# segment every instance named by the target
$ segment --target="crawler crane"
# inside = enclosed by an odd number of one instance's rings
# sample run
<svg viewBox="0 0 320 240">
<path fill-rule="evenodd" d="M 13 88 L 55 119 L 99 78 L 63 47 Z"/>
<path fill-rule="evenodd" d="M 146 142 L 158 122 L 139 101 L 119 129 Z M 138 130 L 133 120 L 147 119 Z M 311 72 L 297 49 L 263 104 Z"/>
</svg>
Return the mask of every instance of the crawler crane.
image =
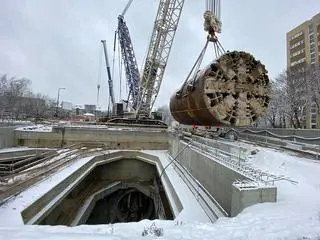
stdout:
<svg viewBox="0 0 320 240">
<path fill-rule="evenodd" d="M 204 47 L 182 86 L 173 96 L 170 101 L 170 112 L 179 123 L 190 125 L 194 124 L 205 125 L 219 124 L 237 126 L 244 126 L 252 124 L 266 111 L 269 101 L 269 80 L 265 66 L 255 59 L 251 54 L 241 51 L 226 52 L 219 41 L 217 34 L 221 32 L 220 7 L 220 0 L 205 0 L 206 10 L 204 14 L 204 29 L 207 33 L 207 39 Z M 178 25 L 185 0 L 160 0 L 146 59 L 141 73 L 139 73 L 137 63 L 128 29 L 124 20 L 124 16 L 133 0 L 130 0 L 122 14 L 118 18 L 118 24 L 117 33 L 129 88 L 129 94 L 128 99 L 135 112 L 136 119 L 147 119 L 150 115 L 152 109 L 159 92 Z M 200 70 L 203 57 L 209 44 L 213 44 L 215 51 L 215 60 L 206 67 Z"/>
</svg>

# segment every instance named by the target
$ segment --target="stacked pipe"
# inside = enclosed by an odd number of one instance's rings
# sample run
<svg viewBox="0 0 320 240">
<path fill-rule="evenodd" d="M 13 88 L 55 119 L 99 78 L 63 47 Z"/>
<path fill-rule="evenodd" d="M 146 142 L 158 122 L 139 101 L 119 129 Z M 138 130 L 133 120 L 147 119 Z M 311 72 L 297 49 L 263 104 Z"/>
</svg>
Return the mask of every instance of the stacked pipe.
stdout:
<svg viewBox="0 0 320 240">
<path fill-rule="evenodd" d="M 195 77 L 187 81 L 180 90 L 173 95 L 170 101 L 170 110 L 175 120 L 182 124 L 190 125 L 194 124 L 201 125 L 212 125 L 219 124 L 235 126 L 248 126 L 254 124 L 259 117 L 263 115 L 267 108 L 269 103 L 270 91 L 270 85 L 269 80 L 265 66 L 254 58 L 251 54 L 241 51 L 234 51 L 226 53 L 197 73 Z"/>
</svg>

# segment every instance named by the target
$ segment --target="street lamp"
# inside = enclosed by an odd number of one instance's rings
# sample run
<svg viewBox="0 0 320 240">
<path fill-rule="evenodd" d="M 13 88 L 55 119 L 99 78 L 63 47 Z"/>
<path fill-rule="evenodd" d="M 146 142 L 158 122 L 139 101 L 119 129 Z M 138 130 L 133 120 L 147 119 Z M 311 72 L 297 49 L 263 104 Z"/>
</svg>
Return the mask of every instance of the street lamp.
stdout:
<svg viewBox="0 0 320 240">
<path fill-rule="evenodd" d="M 58 95 L 57 99 L 56 114 L 57 119 L 58 117 L 58 113 L 59 105 L 60 91 L 61 90 L 65 90 L 65 88 L 58 88 Z"/>
</svg>

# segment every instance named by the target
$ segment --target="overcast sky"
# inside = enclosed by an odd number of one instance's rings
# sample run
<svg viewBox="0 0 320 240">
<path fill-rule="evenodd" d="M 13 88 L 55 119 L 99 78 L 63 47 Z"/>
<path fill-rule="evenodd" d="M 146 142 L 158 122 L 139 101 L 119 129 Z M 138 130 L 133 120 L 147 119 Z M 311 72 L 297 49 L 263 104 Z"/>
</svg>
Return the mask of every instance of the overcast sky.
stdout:
<svg viewBox="0 0 320 240">
<path fill-rule="evenodd" d="M 100 44 L 101 39 L 107 39 L 110 63 L 113 58 L 113 38 L 118 16 L 122 11 L 128 0 L 0 0 L 0 74 L 6 74 L 10 76 L 25 77 L 31 80 L 33 90 L 50 96 L 56 100 L 58 87 L 63 87 L 67 89 L 61 92 L 61 99 L 76 104 L 96 104 L 97 86 L 99 79 L 99 61 L 102 51 Z M 272 78 L 276 76 L 286 67 L 286 32 L 320 12 L 320 0 L 222 0 L 222 21 L 223 25 L 220 40 L 226 50 L 244 50 L 251 53 L 265 64 Z M 168 99 L 183 82 L 205 42 L 206 36 L 203 30 L 203 15 L 205 4 L 205 0 L 185 0 L 185 4 L 159 95 L 155 106 L 160 106 L 168 104 Z M 135 0 L 125 17 L 130 31 L 139 67 L 143 64 L 143 59 L 146 53 L 158 5 L 159 0 Z M 106 70 L 101 68 L 101 83 L 100 105 L 106 108 L 108 96 L 108 90 Z M 119 72 L 116 68 L 114 80 L 116 100 L 120 98 Z M 214 58 L 213 48 L 210 48 L 204 61 L 208 62 Z M 126 98 L 125 86 L 123 82 L 122 87 L 122 98 Z"/>
</svg>

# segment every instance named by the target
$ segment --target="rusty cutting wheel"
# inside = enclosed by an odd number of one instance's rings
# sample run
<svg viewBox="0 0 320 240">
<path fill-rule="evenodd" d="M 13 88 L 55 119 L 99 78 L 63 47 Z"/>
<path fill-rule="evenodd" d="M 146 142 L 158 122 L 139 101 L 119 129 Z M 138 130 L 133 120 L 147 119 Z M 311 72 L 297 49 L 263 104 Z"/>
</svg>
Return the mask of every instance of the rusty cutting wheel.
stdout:
<svg viewBox="0 0 320 240">
<path fill-rule="evenodd" d="M 197 73 L 195 77 L 191 79 L 176 93 L 172 97 L 170 101 L 170 110 L 175 120 L 183 124 L 213 125 L 218 124 L 237 126 L 246 126 L 254 124 L 258 117 L 262 116 L 268 107 L 270 94 L 270 85 L 269 80 L 265 66 L 254 58 L 251 54 L 240 51 L 228 52 Z"/>
</svg>

